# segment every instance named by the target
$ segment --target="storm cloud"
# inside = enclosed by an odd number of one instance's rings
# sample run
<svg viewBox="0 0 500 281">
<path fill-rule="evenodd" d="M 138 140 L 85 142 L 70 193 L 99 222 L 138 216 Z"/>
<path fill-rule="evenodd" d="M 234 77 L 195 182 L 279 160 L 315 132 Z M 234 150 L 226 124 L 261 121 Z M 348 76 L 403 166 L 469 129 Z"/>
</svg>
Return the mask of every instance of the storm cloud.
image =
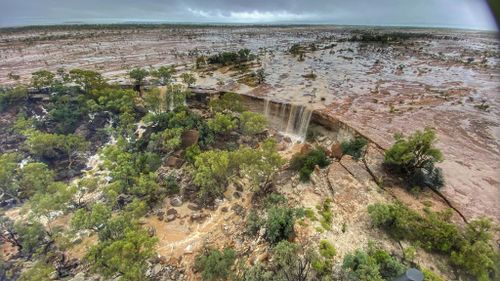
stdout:
<svg viewBox="0 0 500 281">
<path fill-rule="evenodd" d="M 75 22 L 90 23 L 155 22 L 184 23 L 305 23 L 363 25 L 424 26 L 495 30 L 496 26 L 485 0 L 345 0 L 244 0 L 109 0 L 0 0 L 0 26 L 11 26 L 41 24 L 55 24 Z"/>
</svg>

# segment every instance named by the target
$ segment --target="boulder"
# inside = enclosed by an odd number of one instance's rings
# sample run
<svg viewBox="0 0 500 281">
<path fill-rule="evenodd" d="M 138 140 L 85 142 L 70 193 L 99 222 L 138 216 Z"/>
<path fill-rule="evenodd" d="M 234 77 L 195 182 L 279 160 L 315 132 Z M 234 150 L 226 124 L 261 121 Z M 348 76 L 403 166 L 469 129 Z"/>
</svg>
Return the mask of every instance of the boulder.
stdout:
<svg viewBox="0 0 500 281">
<path fill-rule="evenodd" d="M 166 214 L 168 215 L 166 216 L 171 215 L 175 215 L 175 217 L 178 213 L 179 212 L 175 209 L 173 208 L 169 208 L 171 209 L 167 210 Z"/>
<path fill-rule="evenodd" d="M 195 211 L 201 210 L 201 207 L 197 204 L 193 203 L 189 203 L 187 207 L 189 209 Z"/>
<path fill-rule="evenodd" d="M 183 165 L 184 161 L 184 160 L 175 156 L 169 156 L 166 161 L 166 166 L 175 168 L 179 168 Z"/>
<path fill-rule="evenodd" d="M 78 273 L 71 279 L 68 281 L 84 281 L 88 279 L 85 277 L 85 273 L 81 272 Z"/>
<path fill-rule="evenodd" d="M 337 159 L 341 159 L 343 155 L 343 154 L 340 142 L 332 145 L 330 150 L 331 154 L 331 156 Z"/>
<path fill-rule="evenodd" d="M 183 148 L 186 148 L 193 145 L 198 143 L 199 137 L 200 135 L 198 131 L 196 130 L 188 130 L 184 132 L 181 137 L 181 144 Z"/>
<path fill-rule="evenodd" d="M 175 207 L 178 207 L 182 205 L 182 199 L 178 196 L 175 197 L 171 199 L 170 200 L 170 204 Z"/>
<path fill-rule="evenodd" d="M 200 222 L 204 220 L 207 216 L 208 215 L 198 212 L 194 212 L 196 213 L 191 214 L 190 219 L 193 222 Z"/>
<path fill-rule="evenodd" d="M 174 214 L 170 215 L 167 215 L 166 220 L 168 222 L 174 221 L 176 219 L 176 215 L 172 215 Z"/>
<path fill-rule="evenodd" d="M 241 194 L 237 191 L 236 190 L 233 194 L 233 196 L 236 200 L 237 199 L 241 198 Z"/>
<path fill-rule="evenodd" d="M 184 251 L 184 254 L 192 254 L 193 252 L 193 247 L 191 244 L 187 246 Z"/>
</svg>

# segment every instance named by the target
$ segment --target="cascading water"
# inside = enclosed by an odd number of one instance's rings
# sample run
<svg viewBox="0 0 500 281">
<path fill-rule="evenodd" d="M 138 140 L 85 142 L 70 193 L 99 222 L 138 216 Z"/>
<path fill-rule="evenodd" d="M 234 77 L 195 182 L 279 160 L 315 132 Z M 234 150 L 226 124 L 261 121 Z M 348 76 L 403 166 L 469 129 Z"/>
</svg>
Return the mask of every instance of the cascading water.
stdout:
<svg viewBox="0 0 500 281">
<path fill-rule="evenodd" d="M 294 142 L 303 142 L 305 139 L 312 114 L 312 110 L 302 105 L 279 103 L 273 103 L 268 99 L 264 99 L 264 115 L 268 118 L 269 122 L 285 135 L 290 137 Z"/>
</svg>

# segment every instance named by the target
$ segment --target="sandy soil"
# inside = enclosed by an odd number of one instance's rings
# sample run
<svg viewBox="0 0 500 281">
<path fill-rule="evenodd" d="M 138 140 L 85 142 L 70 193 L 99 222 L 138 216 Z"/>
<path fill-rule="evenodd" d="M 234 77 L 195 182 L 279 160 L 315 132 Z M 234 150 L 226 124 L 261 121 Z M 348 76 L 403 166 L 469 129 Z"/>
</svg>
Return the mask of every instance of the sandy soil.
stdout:
<svg viewBox="0 0 500 281">
<path fill-rule="evenodd" d="M 442 192 L 469 218 L 486 215 L 500 221 L 500 108 L 500 73 L 499 69 L 500 53 L 498 34 L 470 31 L 407 29 L 402 30 L 419 36 L 386 44 L 345 40 L 357 34 L 357 30 L 341 27 L 320 26 L 316 27 L 182 27 L 84 29 L 42 29 L 0 30 L 0 84 L 16 83 L 8 78 L 9 73 L 21 75 L 21 81 L 28 81 L 30 72 L 40 69 L 55 70 L 60 67 L 68 69 L 79 67 L 101 71 L 113 81 L 127 81 L 123 74 L 133 66 L 157 66 L 167 64 L 188 64 L 188 70 L 197 55 L 245 47 L 261 55 L 259 61 L 267 75 L 265 85 L 253 88 L 235 83 L 238 77 L 232 72 L 217 71 L 200 79 L 197 84 L 204 87 L 217 87 L 217 81 L 223 80 L 226 88 L 243 93 L 268 97 L 272 99 L 304 104 L 324 111 L 362 132 L 383 147 L 390 146 L 394 132 L 410 133 L 430 125 L 438 130 L 439 146 L 444 152 L 446 160 L 442 164 L 447 182 Z M 305 53 L 305 61 L 300 61 L 286 52 L 294 42 L 306 46 L 315 42 L 318 50 Z M 315 80 L 301 76 L 313 71 L 317 76 Z M 376 29 L 377 32 L 402 31 L 397 29 Z M 490 107 L 485 110 L 478 108 L 483 102 Z"/>
</svg>

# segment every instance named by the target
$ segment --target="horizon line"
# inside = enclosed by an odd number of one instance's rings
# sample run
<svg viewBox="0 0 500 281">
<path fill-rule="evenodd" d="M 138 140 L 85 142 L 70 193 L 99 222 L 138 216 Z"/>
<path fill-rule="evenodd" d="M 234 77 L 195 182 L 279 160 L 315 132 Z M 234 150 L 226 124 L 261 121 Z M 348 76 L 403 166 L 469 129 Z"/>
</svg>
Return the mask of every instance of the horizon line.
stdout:
<svg viewBox="0 0 500 281">
<path fill-rule="evenodd" d="M 358 27 L 382 27 L 405 28 L 430 29 L 440 29 L 463 30 L 475 31 L 494 32 L 498 33 L 500 31 L 498 27 L 494 29 L 488 28 L 469 27 L 448 25 L 412 24 L 361 24 L 333 23 L 311 22 L 291 22 L 285 21 L 263 22 L 229 22 L 207 21 L 198 21 L 194 22 L 186 21 L 180 21 L 144 20 L 140 20 L 104 21 L 99 22 L 99 21 L 94 22 L 82 20 L 82 21 L 77 20 L 75 21 L 67 21 L 59 23 L 24 24 L 0 25 L 0 29 L 32 28 L 41 27 L 76 26 L 102 26 L 125 25 L 145 25 L 158 26 L 162 25 L 183 26 L 259 26 L 265 27 L 280 26 L 335 26 Z"/>
</svg>

